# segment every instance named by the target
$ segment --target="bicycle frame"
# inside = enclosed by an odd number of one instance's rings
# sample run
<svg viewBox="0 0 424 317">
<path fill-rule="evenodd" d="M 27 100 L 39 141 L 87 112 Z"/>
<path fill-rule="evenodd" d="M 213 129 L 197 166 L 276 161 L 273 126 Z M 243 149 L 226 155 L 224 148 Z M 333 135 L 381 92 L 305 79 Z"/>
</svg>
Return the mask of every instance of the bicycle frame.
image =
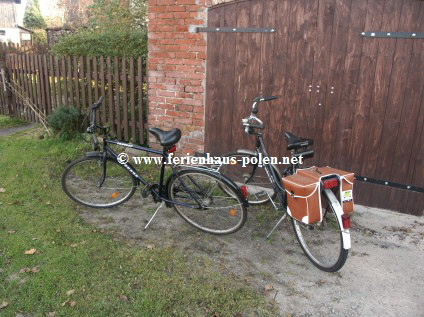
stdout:
<svg viewBox="0 0 424 317">
<path fill-rule="evenodd" d="M 159 202 L 165 202 L 168 207 L 172 207 L 174 205 L 178 205 L 191 208 L 202 208 L 202 205 L 196 197 L 189 190 L 189 193 L 199 206 L 194 206 L 178 202 L 168 199 L 167 194 L 165 191 L 164 181 L 165 167 L 169 154 L 165 149 L 162 151 L 114 140 L 110 140 L 106 138 L 106 135 L 103 135 L 103 158 L 104 168 L 103 181 L 106 175 L 107 164 L 105 164 L 108 155 L 119 162 L 117 153 L 107 144 L 113 144 L 123 146 L 150 153 L 160 155 L 162 156 L 162 160 L 159 185 L 150 183 L 140 175 L 138 173 L 134 166 L 129 162 L 122 164 L 136 179 L 140 185 L 140 183 L 150 190 L 155 200 Z M 86 156 L 97 156 L 100 152 L 87 152 Z M 178 178 L 180 177 L 172 164 L 170 166 L 172 170 Z M 188 189 L 183 181 L 181 183 L 187 191 Z M 192 179 L 190 180 L 199 188 L 200 188 Z"/>
</svg>

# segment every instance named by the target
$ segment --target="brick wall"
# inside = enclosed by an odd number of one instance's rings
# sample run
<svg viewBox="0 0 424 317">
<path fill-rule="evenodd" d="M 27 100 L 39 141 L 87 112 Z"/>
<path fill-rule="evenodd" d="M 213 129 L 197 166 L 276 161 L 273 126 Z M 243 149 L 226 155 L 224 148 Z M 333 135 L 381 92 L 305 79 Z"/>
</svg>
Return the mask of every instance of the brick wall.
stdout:
<svg viewBox="0 0 424 317">
<path fill-rule="evenodd" d="M 185 153 L 191 153 L 196 150 L 203 150 L 204 140 L 206 62 L 206 33 L 194 33 L 195 26 L 207 26 L 207 7 L 218 3 L 232 1 L 230 0 L 148 0 L 149 37 L 148 74 L 149 86 L 148 90 L 149 108 L 148 123 L 150 127 L 158 127 L 164 129 L 177 127 L 181 129 L 183 136 L 178 147 Z M 148 136 L 152 145 L 156 143 L 153 136 Z"/>
</svg>

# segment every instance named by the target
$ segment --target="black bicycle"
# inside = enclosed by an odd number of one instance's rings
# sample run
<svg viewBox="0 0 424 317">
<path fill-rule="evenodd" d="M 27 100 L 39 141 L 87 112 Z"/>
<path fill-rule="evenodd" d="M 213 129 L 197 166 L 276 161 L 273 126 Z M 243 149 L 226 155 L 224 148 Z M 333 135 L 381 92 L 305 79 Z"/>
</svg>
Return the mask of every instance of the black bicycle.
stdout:
<svg viewBox="0 0 424 317">
<path fill-rule="evenodd" d="M 229 177 L 239 186 L 244 186 L 248 193 L 249 204 L 262 204 L 270 201 L 275 209 L 283 211 L 283 215 L 268 235 L 267 239 L 283 220 L 289 215 L 291 219 L 295 234 L 303 250 L 312 263 L 320 269 L 325 271 L 332 272 L 339 270 L 345 263 L 351 245 L 349 227 L 345 228 L 342 220 L 343 210 L 335 194 L 339 185 L 331 187 L 323 186 L 324 190 L 321 192 L 322 212 L 322 221 L 314 224 L 305 224 L 293 218 L 287 205 L 287 194 L 282 183 L 282 178 L 296 173 L 297 169 L 301 168 L 300 158 L 305 159 L 314 157 L 314 151 L 308 148 L 314 143 L 312 139 L 298 137 L 288 132 L 284 133 L 287 144 L 287 148 L 291 153 L 289 160 L 289 166 L 281 173 L 278 166 L 281 161 L 273 162 L 266 149 L 261 132 L 264 128 L 264 123 L 257 116 L 259 102 L 274 100 L 278 97 L 271 97 L 259 97 L 254 99 L 250 116 L 241 120 L 246 134 L 256 135 L 256 146 L 254 151 L 242 149 L 229 153 L 224 156 L 237 158 L 237 164 L 221 165 L 219 169 L 221 173 Z"/>
<path fill-rule="evenodd" d="M 156 128 L 149 129 L 163 147 L 162 151 L 110 139 L 108 135 L 108 128 L 96 124 L 96 111 L 101 104 L 103 96 L 96 103 L 91 106 L 91 124 L 86 132 L 92 133 L 94 151 L 86 153 L 85 156 L 70 163 L 66 168 L 62 176 L 62 186 L 65 193 L 72 199 L 78 203 L 92 208 L 107 208 L 119 205 L 129 200 L 139 186 L 143 186 L 140 193 L 145 198 L 152 194 L 154 201 L 160 204 L 145 228 L 147 228 L 158 211 L 162 206 L 173 207 L 184 220 L 201 231 L 219 235 L 232 233 L 242 228 L 247 218 L 246 208 L 248 203 L 239 187 L 232 181 L 220 173 L 209 168 L 200 166 L 194 167 L 167 164 L 169 155 L 176 150 L 175 144 L 181 139 L 181 132 L 178 128 L 166 131 Z M 160 174 L 158 183 L 150 183 L 139 174 L 125 153 L 118 154 L 108 145 L 118 145 L 141 151 L 162 157 Z M 101 148 L 96 135 L 96 129 L 100 129 L 102 133 L 102 145 Z M 165 168 L 168 165 L 172 172 L 165 182 Z"/>
</svg>

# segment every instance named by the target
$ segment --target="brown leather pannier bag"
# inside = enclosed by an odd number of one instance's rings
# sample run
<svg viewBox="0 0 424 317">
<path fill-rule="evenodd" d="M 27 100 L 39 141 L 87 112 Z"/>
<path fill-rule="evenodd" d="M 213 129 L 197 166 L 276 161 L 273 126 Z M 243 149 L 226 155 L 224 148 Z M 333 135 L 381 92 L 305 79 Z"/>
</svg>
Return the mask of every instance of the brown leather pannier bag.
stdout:
<svg viewBox="0 0 424 317">
<path fill-rule="evenodd" d="M 305 223 L 310 224 L 322 221 L 322 212 L 326 207 L 321 200 L 321 182 L 322 178 L 327 178 L 334 175 L 338 178 L 340 186 L 337 188 L 336 195 L 343 209 L 344 213 L 349 213 L 353 211 L 353 198 L 352 194 L 354 177 L 353 173 L 340 170 L 329 167 L 322 167 L 318 168 L 314 166 L 306 169 L 298 169 L 295 174 L 282 179 L 287 195 L 288 210 L 289 215 L 296 219 Z"/>
</svg>

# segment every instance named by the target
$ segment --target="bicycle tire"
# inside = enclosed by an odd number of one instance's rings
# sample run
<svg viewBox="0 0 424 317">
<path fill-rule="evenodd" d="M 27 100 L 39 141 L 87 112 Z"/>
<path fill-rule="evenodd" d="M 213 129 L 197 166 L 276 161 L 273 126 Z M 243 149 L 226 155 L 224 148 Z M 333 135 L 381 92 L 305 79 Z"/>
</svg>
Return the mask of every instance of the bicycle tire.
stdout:
<svg viewBox="0 0 424 317">
<path fill-rule="evenodd" d="M 167 182 L 167 188 L 168 198 L 173 201 L 191 206 L 190 207 L 174 204 L 175 211 L 188 223 L 201 231 L 217 235 L 221 235 L 233 233 L 242 228 L 246 221 L 247 217 L 247 213 L 242 194 L 236 189 L 236 185 L 226 178 L 219 174 L 210 171 L 204 170 L 185 169 L 175 174 L 171 175 Z M 202 207 L 200 209 L 197 203 L 193 196 L 201 203 Z"/>
<path fill-rule="evenodd" d="M 121 204 L 129 200 L 133 195 L 136 189 L 138 183 L 135 177 L 131 173 L 115 160 L 111 158 L 106 158 L 107 165 L 106 168 L 106 177 L 100 189 L 97 185 L 101 179 L 103 174 L 103 157 L 99 155 L 97 156 L 89 156 L 78 159 L 69 164 L 62 175 L 61 181 L 64 192 L 74 201 L 85 206 L 95 208 L 110 208 Z"/>
<path fill-rule="evenodd" d="M 258 166 L 254 171 L 254 166 L 250 164 L 244 167 L 242 165 L 243 157 L 248 157 L 249 159 L 257 156 L 249 152 L 238 151 L 236 152 L 231 152 L 222 156 L 225 157 L 237 157 L 237 164 L 233 165 L 229 164 L 221 165 L 220 172 L 229 178 L 240 187 L 241 186 L 246 186 L 248 193 L 248 200 L 249 204 L 256 205 L 265 204 L 270 200 L 269 196 L 274 200 L 276 197 L 276 193 L 273 188 L 265 169 L 263 166 Z M 277 176 L 281 176 L 279 171 L 273 164 L 271 167 Z"/>
<path fill-rule="evenodd" d="M 293 229 L 298 240 L 305 254 L 312 263 L 321 270 L 328 272 L 335 272 L 341 269 L 345 263 L 348 255 L 349 250 L 344 248 L 342 229 L 342 225 L 337 216 L 335 209 L 342 208 L 331 190 L 329 195 L 333 195 L 334 200 L 328 198 L 323 194 L 321 198 L 324 206 L 328 206 L 323 211 L 323 221 L 319 223 L 310 225 L 306 225 L 292 218 Z"/>
</svg>

